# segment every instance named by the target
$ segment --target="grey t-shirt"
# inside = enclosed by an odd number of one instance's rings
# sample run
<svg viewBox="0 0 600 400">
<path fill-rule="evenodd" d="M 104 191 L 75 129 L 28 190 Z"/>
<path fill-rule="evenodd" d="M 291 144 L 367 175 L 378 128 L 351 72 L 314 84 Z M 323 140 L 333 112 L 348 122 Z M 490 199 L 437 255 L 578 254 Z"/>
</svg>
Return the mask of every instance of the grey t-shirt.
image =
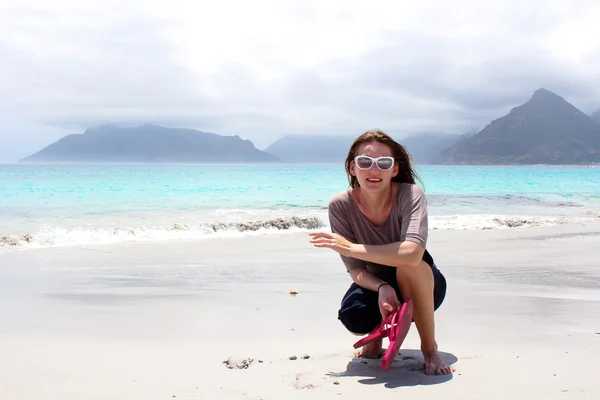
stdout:
<svg viewBox="0 0 600 400">
<path fill-rule="evenodd" d="M 352 198 L 351 189 L 338 193 L 331 198 L 328 208 L 331 231 L 340 235 L 354 243 L 370 245 L 382 245 L 400 241 L 412 241 L 426 248 L 428 233 L 428 224 L 427 203 L 425 195 L 421 187 L 415 184 L 399 183 L 396 198 L 388 217 L 382 225 L 378 226 L 373 225 L 362 213 Z M 393 273 L 388 266 L 349 257 L 341 256 L 348 271 L 354 268 L 365 268 L 370 272 L 380 277 Z"/>
</svg>

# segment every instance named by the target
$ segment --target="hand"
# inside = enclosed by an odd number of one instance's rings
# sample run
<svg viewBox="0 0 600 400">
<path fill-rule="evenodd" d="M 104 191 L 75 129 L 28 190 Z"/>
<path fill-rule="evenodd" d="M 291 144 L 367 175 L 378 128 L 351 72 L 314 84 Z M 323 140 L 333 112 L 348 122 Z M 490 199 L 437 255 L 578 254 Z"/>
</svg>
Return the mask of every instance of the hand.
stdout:
<svg viewBox="0 0 600 400">
<path fill-rule="evenodd" d="M 388 285 L 383 285 L 379 290 L 379 295 L 378 299 L 380 312 L 382 317 L 384 321 L 388 316 L 401 307 L 401 305 L 398 299 L 396 292 L 392 286 Z"/>
<path fill-rule="evenodd" d="M 315 247 L 324 248 L 329 248 L 345 256 L 349 254 L 353 243 L 349 241 L 342 236 L 338 234 L 334 233 L 320 232 L 310 232 L 309 234 L 311 237 L 310 243 L 312 243 Z"/>
</svg>

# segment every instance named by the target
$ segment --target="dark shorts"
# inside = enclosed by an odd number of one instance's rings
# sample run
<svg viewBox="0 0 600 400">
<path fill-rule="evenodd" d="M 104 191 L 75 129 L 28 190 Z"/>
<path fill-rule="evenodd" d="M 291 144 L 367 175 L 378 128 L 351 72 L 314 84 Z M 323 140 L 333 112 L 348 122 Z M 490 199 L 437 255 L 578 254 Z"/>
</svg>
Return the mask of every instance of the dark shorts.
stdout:
<svg viewBox="0 0 600 400">
<path fill-rule="evenodd" d="M 343 297 L 340 310 L 338 312 L 338 318 L 349 331 L 358 334 L 366 334 L 372 332 L 382 321 L 382 317 L 379 310 L 378 297 L 378 293 L 361 287 L 353 283 Z M 445 278 L 434 263 L 430 255 L 426 252 L 423 258 L 430 266 L 434 277 L 434 310 L 438 309 L 445 298 L 447 286 Z M 383 279 L 388 281 L 396 291 L 399 300 L 402 304 L 404 300 L 397 284 L 394 273 L 393 279 Z"/>
</svg>

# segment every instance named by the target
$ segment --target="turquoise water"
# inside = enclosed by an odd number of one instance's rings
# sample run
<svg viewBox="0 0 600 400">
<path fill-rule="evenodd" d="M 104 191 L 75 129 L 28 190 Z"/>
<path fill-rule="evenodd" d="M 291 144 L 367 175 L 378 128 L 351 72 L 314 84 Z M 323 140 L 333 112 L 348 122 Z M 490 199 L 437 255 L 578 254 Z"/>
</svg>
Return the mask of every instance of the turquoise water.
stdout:
<svg viewBox="0 0 600 400">
<path fill-rule="evenodd" d="M 192 238 L 208 234 L 241 234 L 255 231 L 257 227 L 271 228 L 275 219 L 288 230 L 313 228 L 327 225 L 326 205 L 333 194 L 348 187 L 346 175 L 342 165 L 70 165 L 64 166 L 0 165 L 0 236 L 6 246 L 41 246 L 124 241 L 129 240 L 164 240 L 180 238 Z M 523 224 L 535 225 L 583 221 L 600 216 L 600 168 L 531 166 L 525 167 L 465 166 L 421 166 L 417 168 L 429 201 L 430 225 L 433 229 L 485 229 L 506 227 L 503 221 L 526 220 Z M 278 229 L 262 229 L 267 233 Z M 24 242 L 22 235 L 29 235 Z"/>
</svg>

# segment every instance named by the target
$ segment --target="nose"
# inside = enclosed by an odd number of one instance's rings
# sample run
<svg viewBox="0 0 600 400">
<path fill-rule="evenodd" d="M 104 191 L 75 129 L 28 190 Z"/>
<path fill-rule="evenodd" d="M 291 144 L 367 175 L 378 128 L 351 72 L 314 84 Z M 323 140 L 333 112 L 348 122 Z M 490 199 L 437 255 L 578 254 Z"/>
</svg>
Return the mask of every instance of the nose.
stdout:
<svg viewBox="0 0 600 400">
<path fill-rule="evenodd" d="M 375 161 L 374 161 L 369 169 L 370 170 L 376 169 L 377 170 L 381 170 L 381 168 L 379 167 L 377 162 Z"/>
</svg>

